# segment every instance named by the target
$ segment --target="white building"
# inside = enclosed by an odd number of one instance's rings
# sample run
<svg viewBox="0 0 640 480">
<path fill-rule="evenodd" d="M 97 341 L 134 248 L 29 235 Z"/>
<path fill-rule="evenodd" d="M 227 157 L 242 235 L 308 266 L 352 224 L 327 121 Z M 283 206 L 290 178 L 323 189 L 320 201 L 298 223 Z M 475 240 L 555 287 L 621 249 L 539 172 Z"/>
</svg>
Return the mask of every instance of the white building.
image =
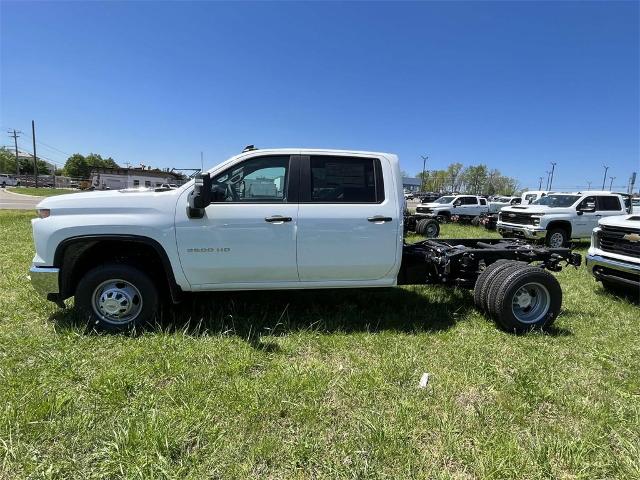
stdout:
<svg viewBox="0 0 640 480">
<path fill-rule="evenodd" d="M 138 188 L 142 187 L 153 188 L 159 187 L 163 184 L 180 184 L 184 183 L 184 177 L 177 173 L 171 172 L 167 170 L 132 168 L 94 168 L 91 173 L 91 186 L 97 189 L 113 189 Z"/>
</svg>

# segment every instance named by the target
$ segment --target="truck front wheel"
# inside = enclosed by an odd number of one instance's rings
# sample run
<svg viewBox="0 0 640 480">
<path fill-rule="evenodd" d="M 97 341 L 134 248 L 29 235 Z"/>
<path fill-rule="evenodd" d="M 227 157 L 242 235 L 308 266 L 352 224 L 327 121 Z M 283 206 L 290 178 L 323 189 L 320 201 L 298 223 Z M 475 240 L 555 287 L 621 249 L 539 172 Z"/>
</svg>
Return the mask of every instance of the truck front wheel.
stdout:
<svg viewBox="0 0 640 480">
<path fill-rule="evenodd" d="M 81 314 L 86 316 L 92 324 L 101 329 L 113 331 L 123 330 L 151 323 L 155 317 L 159 298 L 157 289 L 150 277 L 138 269 L 127 265 L 115 264 L 107 264 L 90 270 L 79 282 L 75 295 L 75 303 Z"/>
<path fill-rule="evenodd" d="M 559 248 L 564 247 L 567 243 L 569 239 L 567 233 L 564 229 L 560 228 L 553 228 L 547 232 L 546 239 L 546 246 L 553 248 Z"/>
</svg>

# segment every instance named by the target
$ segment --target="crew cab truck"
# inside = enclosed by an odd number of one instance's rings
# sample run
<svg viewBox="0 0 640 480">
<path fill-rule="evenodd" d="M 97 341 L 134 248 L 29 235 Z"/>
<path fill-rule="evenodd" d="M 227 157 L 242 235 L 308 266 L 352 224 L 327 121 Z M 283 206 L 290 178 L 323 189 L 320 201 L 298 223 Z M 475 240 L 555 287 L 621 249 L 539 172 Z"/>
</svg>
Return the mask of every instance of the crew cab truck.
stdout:
<svg viewBox="0 0 640 480">
<path fill-rule="evenodd" d="M 4 188 L 8 186 L 19 186 L 21 182 L 11 175 L 7 174 L 0 174 L 0 188 Z"/>
<path fill-rule="evenodd" d="M 598 226 L 593 231 L 591 243 L 586 260 L 587 267 L 594 277 L 601 282 L 605 290 L 616 291 L 623 289 L 634 292 L 636 295 L 640 295 L 640 214 L 634 214 L 628 215 L 614 216 L 601 219 Z"/>
<path fill-rule="evenodd" d="M 586 191 L 571 193 L 551 193 L 542 197 L 530 205 L 511 206 L 502 208 L 499 214 L 497 225 L 498 232 L 504 237 L 518 237 L 536 241 L 543 241 L 550 247 L 561 247 L 565 245 L 572 239 L 589 239 L 593 230 L 597 225 L 599 220 L 604 217 L 622 215 L 630 211 L 630 203 L 621 194 L 604 191 Z"/>
<path fill-rule="evenodd" d="M 150 322 L 154 318 L 161 298 L 179 302 L 185 292 L 247 290 L 376 287 L 432 283 L 475 288 L 475 301 L 506 329 L 519 331 L 550 324 L 559 313 L 562 294 L 558 281 L 548 271 L 558 271 L 564 263 L 579 265 L 581 257 L 564 248 L 552 249 L 531 246 L 520 240 L 426 240 L 411 245 L 403 242 L 403 193 L 398 159 L 394 154 L 332 150 L 250 149 L 233 157 L 178 188 L 141 191 L 99 191 L 46 198 L 37 206 L 38 216 L 32 223 L 36 251 L 30 273 L 35 289 L 62 307 L 64 300 L 75 295 L 75 307 L 100 328 L 116 330 Z"/>
<path fill-rule="evenodd" d="M 488 212 L 489 207 L 486 198 L 469 195 L 448 195 L 441 197 L 430 203 L 423 203 L 416 207 L 416 216 L 425 218 L 428 217 L 433 218 L 438 217 L 444 220 L 448 220 L 455 216 L 464 221 L 469 221 L 483 214 Z"/>
</svg>

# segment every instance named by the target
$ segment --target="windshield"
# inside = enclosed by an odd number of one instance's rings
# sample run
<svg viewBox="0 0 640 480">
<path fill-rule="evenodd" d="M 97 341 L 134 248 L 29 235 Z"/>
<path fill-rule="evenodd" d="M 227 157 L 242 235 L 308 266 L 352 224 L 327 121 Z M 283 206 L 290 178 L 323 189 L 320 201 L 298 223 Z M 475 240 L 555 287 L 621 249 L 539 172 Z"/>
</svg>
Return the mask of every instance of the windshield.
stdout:
<svg viewBox="0 0 640 480">
<path fill-rule="evenodd" d="M 434 203 L 443 204 L 447 204 L 452 202 L 455 197 L 451 196 L 443 196 L 445 197 L 441 197 L 434 201 Z"/>
<path fill-rule="evenodd" d="M 548 195 L 539 199 L 532 204 L 535 205 L 543 205 L 548 206 L 552 208 L 568 207 L 575 203 L 581 196 L 575 195 Z"/>
</svg>

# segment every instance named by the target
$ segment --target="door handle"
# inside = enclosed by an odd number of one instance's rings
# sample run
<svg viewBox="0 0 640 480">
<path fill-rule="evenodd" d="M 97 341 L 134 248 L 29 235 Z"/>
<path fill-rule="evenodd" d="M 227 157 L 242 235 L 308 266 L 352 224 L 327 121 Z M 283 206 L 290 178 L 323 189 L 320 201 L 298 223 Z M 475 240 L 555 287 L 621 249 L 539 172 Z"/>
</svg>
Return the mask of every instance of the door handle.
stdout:
<svg viewBox="0 0 640 480">
<path fill-rule="evenodd" d="M 266 216 L 265 221 L 269 223 L 278 223 L 291 222 L 293 218 L 289 217 L 286 217 L 278 215 L 273 215 L 275 216 L 267 217 Z"/>
<path fill-rule="evenodd" d="M 391 222 L 392 220 L 392 218 L 379 215 L 375 216 L 369 217 L 366 219 L 370 222 L 380 222 L 382 223 L 387 222 Z"/>
</svg>

